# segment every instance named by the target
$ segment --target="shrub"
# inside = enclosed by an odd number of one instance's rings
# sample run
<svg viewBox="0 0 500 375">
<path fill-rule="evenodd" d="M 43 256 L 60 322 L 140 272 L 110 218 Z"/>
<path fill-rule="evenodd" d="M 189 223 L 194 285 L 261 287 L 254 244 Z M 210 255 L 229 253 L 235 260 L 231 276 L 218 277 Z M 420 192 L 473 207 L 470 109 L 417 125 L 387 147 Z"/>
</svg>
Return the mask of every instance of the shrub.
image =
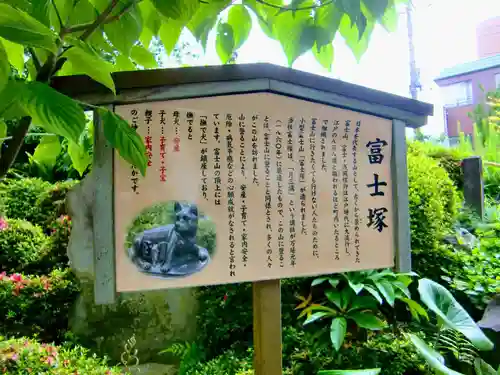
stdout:
<svg viewBox="0 0 500 375">
<path fill-rule="evenodd" d="M 29 265 L 38 260 L 47 239 L 40 228 L 26 221 L 14 219 L 2 219 L 3 224 L 0 230 L 0 271 L 13 272 L 21 272 Z"/>
<path fill-rule="evenodd" d="M 408 154 L 409 188 L 409 198 L 410 214 L 412 237 L 412 248 L 424 251 L 435 248 L 444 234 L 451 228 L 458 211 L 458 195 L 456 189 L 444 168 L 440 167 L 436 161 L 418 152 Z"/>
<path fill-rule="evenodd" d="M 78 288 L 75 280 L 70 270 L 55 270 L 47 276 L 36 276 L 28 277 L 21 274 L 6 275 L 5 273 L 1 274 L 0 283 L 0 316 L 4 317 L 0 322 L 0 331 L 2 335 L 16 337 L 37 335 L 43 340 L 48 342 L 61 340 L 68 327 L 68 319 L 69 313 L 78 293 Z"/>
<path fill-rule="evenodd" d="M 71 348 L 67 347 L 62 347 L 40 343 L 34 340 L 22 337 L 24 338 L 12 339 L 0 341 L 0 371 L 11 375 L 38 374 L 64 375 L 75 374 L 102 375 L 127 374 L 116 367 L 108 367 L 106 364 L 106 359 L 100 359 L 94 356 L 90 356 L 87 350 L 79 346 Z"/>
<path fill-rule="evenodd" d="M 79 181 L 66 181 L 54 184 L 49 189 L 45 190 L 37 200 L 37 205 L 39 209 L 38 216 L 33 220 L 44 228 L 54 229 L 51 227 L 54 221 L 60 217 L 68 214 L 66 204 L 66 198 L 69 192 Z"/>
</svg>

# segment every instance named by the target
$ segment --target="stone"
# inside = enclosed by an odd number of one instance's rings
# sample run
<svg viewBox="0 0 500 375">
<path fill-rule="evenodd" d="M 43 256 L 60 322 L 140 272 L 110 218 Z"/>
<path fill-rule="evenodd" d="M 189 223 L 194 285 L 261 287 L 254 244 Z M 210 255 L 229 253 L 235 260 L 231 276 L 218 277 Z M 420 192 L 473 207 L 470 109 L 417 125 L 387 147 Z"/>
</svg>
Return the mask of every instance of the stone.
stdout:
<svg viewBox="0 0 500 375">
<path fill-rule="evenodd" d="M 138 352 L 139 363 L 158 362 L 169 363 L 173 358 L 157 353 L 169 347 L 173 342 L 193 339 L 195 333 L 196 311 L 196 299 L 194 295 L 194 289 L 186 288 L 163 291 L 150 291 L 138 293 L 120 293 L 115 304 L 109 305 L 95 305 L 94 300 L 94 260 L 93 256 L 92 209 L 94 194 L 93 188 L 95 181 L 92 173 L 71 191 L 68 198 L 69 211 L 73 225 L 68 251 L 71 266 L 80 282 L 81 292 L 74 306 L 70 319 L 70 330 L 80 342 L 99 355 L 108 357 L 112 363 L 119 363 L 126 341 L 134 335 L 136 340 L 135 348 Z"/>
</svg>

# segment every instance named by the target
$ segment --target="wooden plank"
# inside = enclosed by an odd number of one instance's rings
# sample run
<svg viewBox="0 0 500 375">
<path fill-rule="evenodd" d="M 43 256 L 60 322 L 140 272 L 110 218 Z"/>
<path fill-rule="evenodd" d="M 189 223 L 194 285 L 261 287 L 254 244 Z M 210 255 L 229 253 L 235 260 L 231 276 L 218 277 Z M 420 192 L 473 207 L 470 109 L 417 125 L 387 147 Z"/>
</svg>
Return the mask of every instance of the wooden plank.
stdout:
<svg viewBox="0 0 500 375">
<path fill-rule="evenodd" d="M 281 285 L 280 280 L 267 280 L 253 283 L 253 319 L 254 341 L 254 367 L 255 375 L 282 375 L 282 345 L 281 322 Z"/>
<path fill-rule="evenodd" d="M 483 172 L 482 161 L 480 157 L 474 156 L 475 157 L 470 157 L 463 160 L 462 165 L 464 176 L 464 199 L 466 204 L 475 211 L 480 218 L 484 218 L 484 191 Z"/>
<path fill-rule="evenodd" d="M 94 286 L 95 304 L 113 304 L 116 299 L 115 262 L 114 229 L 113 169 L 113 150 L 105 138 L 102 124 L 96 111 L 94 111 L 94 157 L 92 169 L 95 186 L 95 196 L 93 210 L 93 229 L 94 263 L 95 281 Z M 112 107 L 107 108 L 112 110 Z"/>
<path fill-rule="evenodd" d="M 394 203 L 394 223 L 395 227 L 394 236 L 396 254 L 395 255 L 395 267 L 398 272 L 411 272 L 411 238 L 409 208 L 409 200 L 408 196 L 409 192 L 407 158 L 407 150 L 405 129 L 405 125 L 402 121 L 394 120 L 392 127 L 392 156 L 391 160 L 392 180 Z"/>
</svg>

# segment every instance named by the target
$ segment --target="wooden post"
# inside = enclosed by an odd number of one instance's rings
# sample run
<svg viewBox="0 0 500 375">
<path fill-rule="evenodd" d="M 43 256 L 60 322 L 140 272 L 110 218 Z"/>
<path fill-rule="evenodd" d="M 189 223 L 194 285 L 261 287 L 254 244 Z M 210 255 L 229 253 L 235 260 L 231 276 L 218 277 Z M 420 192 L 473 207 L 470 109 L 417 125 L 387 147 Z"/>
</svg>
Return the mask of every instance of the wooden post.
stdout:
<svg viewBox="0 0 500 375">
<path fill-rule="evenodd" d="M 253 319 L 254 341 L 254 367 L 255 375 L 282 375 L 282 348 L 281 325 L 281 287 L 280 280 L 267 280 L 253 283 Z"/>
<path fill-rule="evenodd" d="M 464 159 L 462 165 L 464 176 L 464 199 L 466 204 L 470 207 L 478 214 L 480 218 L 484 218 L 484 191 L 482 171 L 482 161 L 480 157 L 475 156 Z"/>
</svg>

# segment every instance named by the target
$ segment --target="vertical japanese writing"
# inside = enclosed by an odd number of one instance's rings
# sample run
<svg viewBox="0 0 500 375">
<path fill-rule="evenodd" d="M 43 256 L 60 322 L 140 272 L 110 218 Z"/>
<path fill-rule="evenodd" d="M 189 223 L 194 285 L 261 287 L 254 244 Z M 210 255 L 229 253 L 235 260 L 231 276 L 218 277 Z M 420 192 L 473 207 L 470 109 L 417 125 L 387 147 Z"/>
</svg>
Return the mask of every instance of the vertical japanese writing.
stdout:
<svg viewBox="0 0 500 375">
<path fill-rule="evenodd" d="M 277 211 L 279 216 L 278 229 L 278 248 L 280 267 L 285 267 L 285 259 L 284 254 L 285 250 L 284 235 L 284 220 L 283 187 L 284 183 L 283 174 L 283 144 L 284 128 L 281 120 L 277 120 L 275 126 L 275 141 L 276 163 L 277 185 Z"/>
<path fill-rule="evenodd" d="M 371 227 L 381 233 L 383 229 L 388 227 L 385 221 L 388 211 L 386 207 L 380 207 L 377 205 L 376 207 L 368 209 L 368 222 L 366 226 Z M 368 159 L 370 164 L 376 168 L 376 164 L 381 165 L 384 159 L 384 155 L 382 152 L 383 148 L 389 144 L 385 141 L 378 138 L 367 143 L 366 146 L 369 150 Z M 373 183 L 366 184 L 366 186 L 374 190 L 370 194 L 371 198 L 376 198 L 378 196 L 384 196 L 385 194 L 382 188 L 387 186 L 386 181 L 380 181 L 379 174 L 377 173 L 373 173 Z"/>
<path fill-rule="evenodd" d="M 289 238 L 290 266 L 295 267 L 296 263 L 296 220 L 295 197 L 296 188 L 295 183 L 296 183 L 295 170 L 293 167 L 288 167 L 288 187 L 287 191 L 289 196 L 288 204 L 289 210 L 289 220 L 288 224 Z M 287 159 L 292 161 L 294 160 L 293 133 L 294 117 L 289 117 L 287 125 Z"/>
<path fill-rule="evenodd" d="M 188 125 L 188 140 L 193 140 L 193 129 L 194 117 L 194 113 L 190 111 L 186 113 L 186 118 Z"/>
<path fill-rule="evenodd" d="M 305 130 L 306 122 L 304 118 L 301 118 L 299 125 L 299 146 L 298 150 L 299 162 L 299 180 L 301 184 L 305 184 L 306 180 L 306 170 L 305 166 L 306 158 L 304 145 L 305 143 Z M 300 190 L 300 210 L 301 232 L 302 235 L 307 235 L 306 214 L 306 190 L 307 190 L 305 185 L 301 185 Z"/>
<path fill-rule="evenodd" d="M 322 123 L 320 135 L 321 143 L 321 169 L 323 172 L 327 172 L 327 165 L 326 156 L 327 144 L 326 146 L 327 138 L 328 124 L 328 120 L 323 120 Z"/>
<path fill-rule="evenodd" d="M 345 120 L 344 134 L 342 137 L 346 142 L 342 144 L 341 148 L 342 156 L 342 180 L 343 202 L 344 224 L 344 243 L 345 251 L 346 255 L 351 256 L 350 250 L 351 240 L 350 228 L 349 191 L 349 174 L 347 142 L 349 139 L 350 127 L 351 120 Z"/>
<path fill-rule="evenodd" d="M 145 138 L 145 143 L 146 151 L 147 159 L 148 157 L 147 167 L 151 167 L 152 165 L 153 150 L 152 141 L 151 130 L 152 114 L 152 110 L 146 108 L 145 113 L 145 121 L 144 121 L 147 126 L 147 134 Z"/>
<path fill-rule="evenodd" d="M 316 169 L 316 139 L 317 119 L 313 117 L 311 121 L 311 126 L 309 136 L 310 165 L 311 171 L 311 198 L 312 210 L 311 215 L 312 219 L 312 253 L 313 257 L 319 258 L 319 250 L 318 227 L 317 198 L 317 192 Z"/>
<path fill-rule="evenodd" d="M 174 152 L 180 152 L 180 116 L 178 111 L 174 111 L 173 114 L 174 132 L 175 130 L 174 143 Z"/>
<path fill-rule="evenodd" d="M 257 121 L 260 117 L 257 115 L 253 115 L 252 118 L 252 152 L 251 150 L 252 156 L 252 168 L 253 174 L 252 183 L 259 186 L 258 173 L 258 136 Z"/>
<path fill-rule="evenodd" d="M 232 131 L 232 121 L 226 121 L 227 134 L 226 139 L 226 146 L 227 152 L 226 156 L 227 168 L 227 196 L 228 200 L 227 204 L 228 208 L 229 243 L 230 252 L 229 253 L 229 275 L 232 277 L 236 276 L 236 261 L 235 249 L 236 245 L 235 230 L 235 206 L 234 202 L 235 196 L 234 175 L 234 149 Z"/>
<path fill-rule="evenodd" d="M 213 114 L 214 119 L 213 123 L 214 129 L 214 138 L 217 143 L 220 143 L 220 137 L 221 139 L 220 132 L 220 124 L 219 115 L 220 114 L 217 113 Z"/>
<path fill-rule="evenodd" d="M 287 154 L 288 160 L 293 160 L 293 150 L 294 150 L 293 146 L 294 142 L 293 131 L 294 118 L 290 117 L 288 121 L 287 128 Z"/>
<path fill-rule="evenodd" d="M 338 190 L 339 176 L 337 166 L 338 161 L 337 154 L 337 139 L 338 135 L 337 132 L 340 126 L 339 121 L 335 120 L 333 123 L 331 135 L 332 175 L 332 192 L 333 214 L 333 220 L 334 226 L 333 230 L 334 244 L 335 256 L 335 260 L 340 260 L 340 251 L 339 208 L 339 188 Z"/>
<path fill-rule="evenodd" d="M 240 153 L 239 158 L 241 169 L 241 175 L 246 178 L 246 164 L 245 143 L 245 122 L 246 118 L 244 114 L 240 114 L 240 115 L 238 119 L 239 137 L 240 143 Z"/>
<path fill-rule="evenodd" d="M 266 221 L 267 239 L 266 246 L 267 260 L 267 264 L 268 268 L 272 268 L 272 243 L 271 245 L 272 237 L 272 225 L 271 214 L 272 210 L 271 191 L 271 186 L 270 179 L 271 181 L 270 170 L 271 166 L 270 147 L 270 136 L 269 117 L 265 116 L 263 124 L 264 142 L 264 157 L 265 179 L 265 203 Z"/>
<path fill-rule="evenodd" d="M 160 182 L 166 182 L 166 165 L 165 161 L 166 149 L 166 145 L 165 128 L 166 122 L 165 117 L 166 113 L 164 110 L 160 110 L 159 114 L 160 116 L 160 144 L 159 148 L 160 158 Z"/>
<path fill-rule="evenodd" d="M 241 215 L 241 223 L 242 229 L 241 233 L 242 257 L 243 266 L 246 267 L 248 259 L 248 234 L 247 230 L 248 208 L 246 203 L 247 195 L 247 187 L 244 183 L 240 186 L 240 190 L 241 208 L 240 207 Z"/>
<path fill-rule="evenodd" d="M 200 160 L 201 166 L 200 164 L 201 172 L 201 189 L 202 195 L 205 200 L 208 200 L 208 183 L 207 185 L 208 178 L 207 174 L 208 164 L 208 147 L 202 147 L 201 150 Z M 200 116 L 200 144 L 207 145 L 207 116 Z"/>
<path fill-rule="evenodd" d="M 214 174 L 213 179 L 215 187 L 214 192 L 214 202 L 217 206 L 221 205 L 222 192 L 221 187 L 222 182 L 221 179 L 221 152 L 220 148 L 214 148 L 214 162 L 213 166 Z"/>
<path fill-rule="evenodd" d="M 132 185 L 131 190 L 136 193 L 134 194 L 139 194 L 139 187 L 138 183 L 139 177 L 139 172 L 135 166 L 131 165 L 131 181 Z M 131 112 L 132 119 L 132 123 L 131 127 L 136 130 L 138 129 L 138 124 L 139 118 L 137 109 L 132 109 Z"/>
<path fill-rule="evenodd" d="M 355 263 L 360 263 L 360 218 L 359 195 L 358 168 L 358 159 L 359 137 L 361 121 L 357 121 L 355 127 L 354 134 L 352 142 L 353 172 L 354 202 L 354 236 L 355 258 Z"/>
</svg>

